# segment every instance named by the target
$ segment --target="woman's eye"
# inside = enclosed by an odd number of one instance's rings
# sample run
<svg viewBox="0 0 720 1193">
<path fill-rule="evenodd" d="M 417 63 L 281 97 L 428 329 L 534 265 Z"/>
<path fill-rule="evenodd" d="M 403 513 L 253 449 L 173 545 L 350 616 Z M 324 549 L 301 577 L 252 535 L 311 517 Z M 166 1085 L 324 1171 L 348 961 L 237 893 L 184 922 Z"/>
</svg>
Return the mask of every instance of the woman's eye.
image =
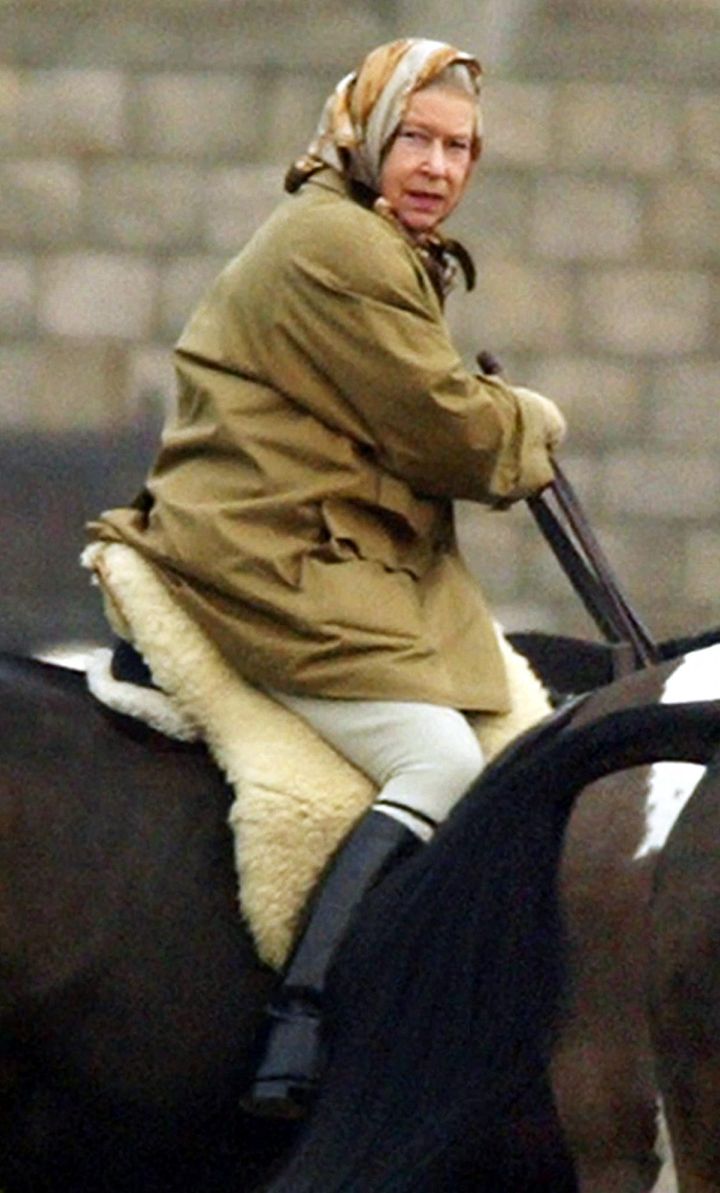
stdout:
<svg viewBox="0 0 720 1193">
<path fill-rule="evenodd" d="M 410 129 L 402 129 L 399 135 L 402 139 L 412 144 L 419 145 L 423 145 L 427 143 L 428 139 L 427 135 L 418 130 Z"/>
</svg>

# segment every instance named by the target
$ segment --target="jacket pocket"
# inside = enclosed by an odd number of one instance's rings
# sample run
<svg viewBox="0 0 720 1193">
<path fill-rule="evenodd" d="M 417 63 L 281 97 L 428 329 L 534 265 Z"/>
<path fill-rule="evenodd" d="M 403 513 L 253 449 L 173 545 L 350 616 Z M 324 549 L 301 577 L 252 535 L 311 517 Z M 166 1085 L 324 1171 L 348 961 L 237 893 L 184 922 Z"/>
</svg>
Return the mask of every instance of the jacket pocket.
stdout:
<svg viewBox="0 0 720 1193">
<path fill-rule="evenodd" d="M 405 571 L 419 579 L 424 576 L 436 558 L 445 536 L 439 533 L 447 517 L 451 519 L 450 510 L 445 511 L 443 503 L 423 501 L 422 506 L 433 506 L 432 510 L 414 510 L 412 498 L 405 509 L 401 508 L 398 491 L 388 494 L 386 489 L 382 496 L 393 498 L 382 505 L 363 501 L 332 498 L 322 503 L 321 512 L 327 536 L 324 553 L 328 552 L 337 562 L 355 557 L 379 562 L 389 570 Z"/>
</svg>

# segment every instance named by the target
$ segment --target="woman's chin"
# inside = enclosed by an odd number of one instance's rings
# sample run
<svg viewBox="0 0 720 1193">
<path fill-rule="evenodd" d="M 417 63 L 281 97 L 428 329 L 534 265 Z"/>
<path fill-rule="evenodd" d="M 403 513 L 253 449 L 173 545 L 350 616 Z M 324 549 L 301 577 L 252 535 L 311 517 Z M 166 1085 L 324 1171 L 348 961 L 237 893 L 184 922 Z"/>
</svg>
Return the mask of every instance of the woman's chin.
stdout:
<svg viewBox="0 0 720 1193">
<path fill-rule="evenodd" d="M 440 223 L 442 218 L 440 215 L 423 212 L 412 211 L 404 213 L 398 213 L 398 217 L 400 221 L 409 232 L 414 235 L 425 235 L 431 233 L 436 230 Z"/>
</svg>

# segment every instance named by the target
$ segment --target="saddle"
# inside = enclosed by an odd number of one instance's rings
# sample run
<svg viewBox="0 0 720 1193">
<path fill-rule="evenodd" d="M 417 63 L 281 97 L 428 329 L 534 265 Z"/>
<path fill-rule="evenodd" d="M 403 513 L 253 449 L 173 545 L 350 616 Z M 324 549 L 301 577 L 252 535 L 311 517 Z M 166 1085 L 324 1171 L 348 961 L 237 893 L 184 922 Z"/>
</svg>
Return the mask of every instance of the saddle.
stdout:
<svg viewBox="0 0 720 1193">
<path fill-rule="evenodd" d="M 94 543 L 83 552 L 82 562 L 101 589 L 108 621 L 121 642 L 117 649 L 96 651 L 88 666 L 87 681 L 93 695 L 115 711 L 141 719 L 159 731 L 184 741 L 203 740 L 235 793 L 229 813 L 239 880 L 239 905 L 263 961 L 281 969 L 291 947 L 302 908 L 332 853 L 372 802 L 377 791 L 368 777 L 335 751 L 306 722 L 233 671 L 197 624 L 181 609 L 149 563 L 134 549 L 121 543 Z M 513 707 L 509 714 L 480 714 L 472 723 L 488 759 L 550 711 L 549 697 L 526 661 L 498 634 L 507 667 Z"/>
</svg>

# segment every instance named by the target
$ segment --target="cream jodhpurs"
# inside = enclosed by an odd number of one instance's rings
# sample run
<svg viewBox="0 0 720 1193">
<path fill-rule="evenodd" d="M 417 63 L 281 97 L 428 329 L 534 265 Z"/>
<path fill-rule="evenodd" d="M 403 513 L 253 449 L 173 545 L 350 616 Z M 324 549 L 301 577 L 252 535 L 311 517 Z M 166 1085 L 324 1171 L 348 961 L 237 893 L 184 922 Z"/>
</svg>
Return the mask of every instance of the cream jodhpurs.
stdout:
<svg viewBox="0 0 720 1193">
<path fill-rule="evenodd" d="M 457 710 L 420 702 L 345 700 L 298 696 L 272 690 L 273 697 L 307 721 L 322 737 L 378 784 L 379 792 L 373 807 L 400 820 L 424 839 L 428 839 L 436 825 L 444 819 L 482 769 L 484 761 L 480 745 L 465 716 Z"/>
</svg>

